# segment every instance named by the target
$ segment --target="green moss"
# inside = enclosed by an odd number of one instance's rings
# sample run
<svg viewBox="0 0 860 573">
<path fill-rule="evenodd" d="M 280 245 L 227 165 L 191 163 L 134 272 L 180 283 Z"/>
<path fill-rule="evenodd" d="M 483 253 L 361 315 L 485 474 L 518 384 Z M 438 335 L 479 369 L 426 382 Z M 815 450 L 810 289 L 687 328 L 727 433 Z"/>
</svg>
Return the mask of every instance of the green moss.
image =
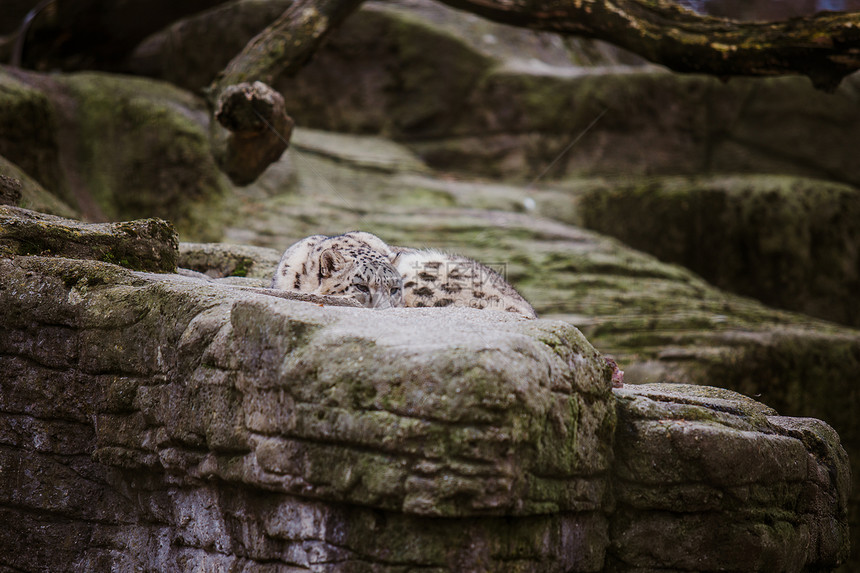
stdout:
<svg viewBox="0 0 860 573">
<path fill-rule="evenodd" d="M 669 177 L 652 179 L 639 184 L 621 184 L 612 190 L 597 189 L 583 193 L 578 201 L 584 225 L 619 238 L 634 247 L 654 254 L 663 260 L 684 265 L 718 286 L 737 293 L 755 297 L 769 304 L 849 324 L 860 324 L 860 308 L 850 294 L 860 288 L 860 274 L 855 246 L 860 240 L 860 191 L 843 185 L 791 177 L 749 176 L 694 178 Z"/>
<path fill-rule="evenodd" d="M 243 277 L 247 276 L 248 272 L 248 265 L 253 263 L 246 259 L 242 259 L 237 262 L 235 268 L 231 271 L 231 276 Z"/>
<path fill-rule="evenodd" d="M 184 236 L 207 240 L 219 239 L 228 210 L 229 185 L 214 163 L 206 131 L 192 117 L 206 113 L 200 102 L 181 90 L 150 80 L 90 73 L 65 76 L 62 81 L 77 100 L 79 134 L 78 159 L 90 193 L 109 219 L 132 219 L 156 216 L 173 221 Z"/>
<path fill-rule="evenodd" d="M 78 218 L 79 214 L 54 194 L 48 191 L 20 168 L 0 155 L 0 174 L 21 181 L 22 195 L 19 206 L 26 209 L 68 218 Z"/>
<path fill-rule="evenodd" d="M 172 228 L 167 222 L 156 220 L 135 221 L 123 224 L 83 224 L 76 221 L 49 217 L 35 212 L 0 206 L 0 238 L 5 243 L 4 248 L 12 254 L 26 255 L 55 256 L 76 259 L 90 259 L 117 264 L 137 270 L 160 272 L 172 272 L 176 267 L 176 237 Z"/>
<path fill-rule="evenodd" d="M 45 188 L 59 195 L 64 192 L 58 158 L 58 144 L 56 140 L 57 122 L 55 113 L 47 96 L 38 89 L 30 86 L 0 70 L 0 155 L 16 165 Z"/>
</svg>

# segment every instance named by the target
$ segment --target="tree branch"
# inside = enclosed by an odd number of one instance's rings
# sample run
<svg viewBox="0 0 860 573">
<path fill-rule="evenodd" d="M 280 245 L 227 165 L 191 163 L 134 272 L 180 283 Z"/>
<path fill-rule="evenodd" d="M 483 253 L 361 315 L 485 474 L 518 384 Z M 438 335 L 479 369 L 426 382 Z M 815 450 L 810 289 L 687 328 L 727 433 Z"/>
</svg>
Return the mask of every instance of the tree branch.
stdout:
<svg viewBox="0 0 860 573">
<path fill-rule="evenodd" d="M 361 4 L 363 0 L 296 0 L 278 19 L 250 41 L 208 88 L 207 95 L 216 121 L 230 133 L 226 135 L 213 121 L 212 138 L 215 155 L 224 170 L 236 184 L 251 183 L 271 163 L 277 160 L 287 147 L 293 124 L 284 108 L 283 98 L 269 86 L 277 76 L 295 74 L 312 56 L 328 33 L 337 26 Z"/>
<path fill-rule="evenodd" d="M 694 72 L 726 77 L 734 75 L 757 76 L 800 74 L 808 76 L 817 88 L 832 92 L 838 85 L 842 78 L 860 68 L 860 13 L 821 13 L 814 16 L 767 23 L 745 22 L 700 15 L 682 8 L 667 0 L 439 0 L 449 6 L 471 12 L 496 22 L 539 30 L 600 39 L 614 44 L 678 72 Z"/>
<path fill-rule="evenodd" d="M 842 78 L 860 68 L 860 13 L 826 13 L 771 23 L 743 22 L 695 14 L 668 0 L 440 0 L 446 4 L 501 23 L 545 31 L 602 39 L 679 72 L 694 72 L 726 77 L 735 75 L 764 76 L 799 74 L 807 75 L 818 89 L 835 90 Z M 208 97 L 217 121 L 231 133 L 226 137 L 214 121 L 213 142 L 223 146 L 215 152 L 228 175 L 238 184 L 253 181 L 286 147 L 292 125 L 279 94 L 261 82 L 270 83 L 280 74 L 293 75 L 309 60 L 327 34 L 358 7 L 363 0 L 297 0 L 278 19 L 248 43 L 209 87 Z M 279 129 L 276 138 L 264 129 Z"/>
</svg>

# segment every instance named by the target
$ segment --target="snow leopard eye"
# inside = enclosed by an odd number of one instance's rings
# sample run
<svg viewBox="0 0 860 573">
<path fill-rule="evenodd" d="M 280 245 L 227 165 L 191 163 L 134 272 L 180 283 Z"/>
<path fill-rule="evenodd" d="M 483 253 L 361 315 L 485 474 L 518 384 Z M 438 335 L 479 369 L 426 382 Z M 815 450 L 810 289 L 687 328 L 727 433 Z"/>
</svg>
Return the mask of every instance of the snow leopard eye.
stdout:
<svg viewBox="0 0 860 573">
<path fill-rule="evenodd" d="M 398 287 L 392 287 L 390 290 L 390 295 L 394 296 L 395 295 L 399 294 L 401 289 Z"/>
<path fill-rule="evenodd" d="M 367 294 L 369 294 L 370 290 L 368 286 L 364 284 L 354 284 L 353 287 L 360 292 Z"/>
</svg>

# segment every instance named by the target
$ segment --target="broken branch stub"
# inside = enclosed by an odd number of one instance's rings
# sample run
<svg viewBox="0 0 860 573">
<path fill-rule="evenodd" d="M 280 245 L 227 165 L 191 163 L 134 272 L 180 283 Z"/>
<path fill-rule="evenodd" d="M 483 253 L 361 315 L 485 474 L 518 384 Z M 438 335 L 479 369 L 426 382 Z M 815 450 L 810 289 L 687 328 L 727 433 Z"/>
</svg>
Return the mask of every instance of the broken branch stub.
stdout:
<svg viewBox="0 0 860 573">
<path fill-rule="evenodd" d="M 254 82 L 227 86 L 219 95 L 215 106 L 214 117 L 226 132 L 213 125 L 213 140 L 216 158 L 223 171 L 238 185 L 244 185 L 252 182 L 287 149 L 294 123 L 286 113 L 283 98 L 278 92 L 262 82 Z"/>
<path fill-rule="evenodd" d="M 266 84 L 283 74 L 293 75 L 308 61 L 327 35 L 361 4 L 363 0 L 295 0 L 281 16 L 249 42 L 240 53 L 235 56 L 207 90 L 218 123 L 212 122 L 212 138 L 216 159 L 234 183 L 245 184 L 253 182 L 272 162 L 276 161 L 287 147 L 293 124 L 285 112 L 283 98 Z M 228 136 L 217 125 L 222 125 L 231 132 Z"/>
</svg>

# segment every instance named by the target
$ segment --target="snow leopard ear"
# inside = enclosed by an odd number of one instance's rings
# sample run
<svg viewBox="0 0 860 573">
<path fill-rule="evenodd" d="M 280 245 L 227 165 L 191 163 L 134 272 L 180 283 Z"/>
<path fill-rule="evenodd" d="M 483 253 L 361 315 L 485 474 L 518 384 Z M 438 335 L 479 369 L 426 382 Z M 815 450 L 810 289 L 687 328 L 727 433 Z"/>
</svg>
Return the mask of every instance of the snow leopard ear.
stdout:
<svg viewBox="0 0 860 573">
<path fill-rule="evenodd" d="M 319 272 L 322 277 L 329 277 L 336 271 L 343 266 L 346 261 L 342 254 L 335 249 L 330 248 L 323 251 L 320 256 L 319 265 Z"/>
<path fill-rule="evenodd" d="M 402 250 L 397 252 L 393 252 L 389 254 L 389 259 L 392 265 L 396 267 L 400 258 L 402 254 Z"/>
</svg>

